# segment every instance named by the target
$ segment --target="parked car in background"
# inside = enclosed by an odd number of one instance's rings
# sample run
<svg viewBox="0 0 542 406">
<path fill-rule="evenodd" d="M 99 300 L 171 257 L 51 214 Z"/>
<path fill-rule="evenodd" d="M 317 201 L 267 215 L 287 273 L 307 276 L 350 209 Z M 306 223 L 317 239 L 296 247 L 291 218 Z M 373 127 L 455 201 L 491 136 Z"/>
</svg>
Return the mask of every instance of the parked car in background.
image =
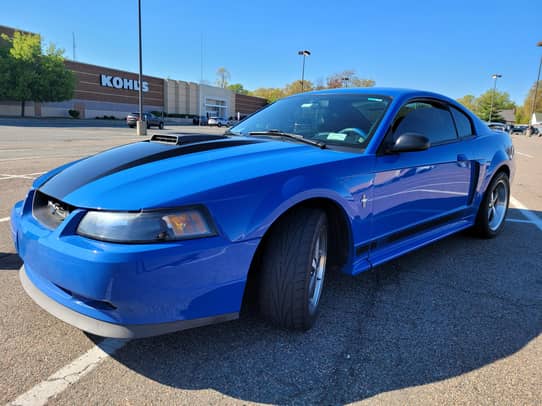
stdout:
<svg viewBox="0 0 542 406">
<path fill-rule="evenodd" d="M 64 321 L 93 334 L 122 338 L 149 336 L 238 318 L 244 298 L 252 298 L 266 320 L 282 328 L 308 330 L 317 318 L 327 268 L 332 268 L 353 276 L 469 227 L 483 238 L 494 238 L 504 229 L 514 171 L 514 149 L 509 133 L 494 131 L 454 100 L 434 93 L 401 89 L 367 88 L 307 92 L 276 101 L 222 134 L 154 134 L 150 139 L 121 146 L 65 165 L 37 177 L 24 200 L 16 203 L 11 213 L 11 237 L 24 264 L 19 273 L 24 290 L 43 308 Z M 476 256 L 478 252 L 468 245 L 456 255 Z M 491 266 L 477 258 L 476 266 Z M 332 306 L 333 294 L 326 301 Z"/>
<path fill-rule="evenodd" d="M 147 128 L 151 128 L 151 126 L 155 126 L 163 130 L 164 124 L 162 118 L 153 114 L 149 112 L 145 112 L 147 113 L 143 113 L 144 119 L 147 123 Z M 126 118 L 127 125 L 132 128 L 134 128 L 139 118 L 139 113 L 135 112 L 129 114 Z"/>
<path fill-rule="evenodd" d="M 227 126 L 229 125 L 229 121 L 225 118 L 219 117 L 210 117 L 208 120 L 208 125 L 211 126 L 219 126 L 217 127 Z"/>
<path fill-rule="evenodd" d="M 206 125 L 208 124 L 208 120 L 206 116 L 196 116 L 198 117 L 194 117 L 192 121 L 193 123 L 193 125 Z"/>
<path fill-rule="evenodd" d="M 510 130 L 510 134 L 513 135 L 524 135 L 527 127 L 525 126 L 512 126 L 512 127 Z"/>
<path fill-rule="evenodd" d="M 495 131 L 499 131 L 506 132 L 506 128 L 505 124 L 497 122 L 491 122 L 486 125 L 491 129 Z"/>
</svg>

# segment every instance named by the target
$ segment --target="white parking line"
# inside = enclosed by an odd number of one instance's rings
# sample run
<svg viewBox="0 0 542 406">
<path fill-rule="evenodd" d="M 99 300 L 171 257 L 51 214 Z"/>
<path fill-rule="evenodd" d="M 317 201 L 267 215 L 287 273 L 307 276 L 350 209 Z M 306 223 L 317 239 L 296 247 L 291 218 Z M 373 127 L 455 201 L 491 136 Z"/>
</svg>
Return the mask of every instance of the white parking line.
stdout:
<svg viewBox="0 0 542 406">
<path fill-rule="evenodd" d="M 531 223 L 535 225 L 542 231 L 542 219 L 539 218 L 536 214 L 531 211 L 524 205 L 518 200 L 512 196 L 510 198 L 510 203 L 524 215 Z"/>
<path fill-rule="evenodd" d="M 38 156 L 32 156 L 28 157 L 24 157 L 14 158 L 0 159 L 0 162 L 10 161 L 23 160 L 36 159 L 41 157 Z"/>
<path fill-rule="evenodd" d="M 532 158 L 534 157 L 528 154 L 517 151 L 516 152 L 517 154 L 523 156 L 530 158 Z"/>
<path fill-rule="evenodd" d="M 61 393 L 70 385 L 75 383 L 98 366 L 101 361 L 112 355 L 126 344 L 128 340 L 110 339 L 106 339 L 72 362 L 59 370 L 43 381 L 15 399 L 8 405 L 24 405 L 33 406 L 44 405 L 52 397 Z"/>
<path fill-rule="evenodd" d="M 19 179 L 33 179 L 37 176 L 46 173 L 44 172 L 36 172 L 38 173 L 25 174 L 21 175 L 5 174 L 0 174 L 0 180 Z"/>
<path fill-rule="evenodd" d="M 10 220 L 10 217 L 6 217 L 4 218 L 0 218 L 0 223 L 6 222 Z"/>
</svg>

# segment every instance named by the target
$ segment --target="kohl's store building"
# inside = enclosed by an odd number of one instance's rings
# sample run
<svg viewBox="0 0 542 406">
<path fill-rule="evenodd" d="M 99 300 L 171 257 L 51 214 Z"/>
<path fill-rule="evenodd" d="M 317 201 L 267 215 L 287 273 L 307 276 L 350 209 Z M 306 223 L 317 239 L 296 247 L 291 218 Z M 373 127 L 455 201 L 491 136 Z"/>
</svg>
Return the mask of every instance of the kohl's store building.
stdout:
<svg viewBox="0 0 542 406">
<path fill-rule="evenodd" d="M 127 114 L 138 111 L 138 93 L 140 84 L 136 73 L 74 61 L 66 60 L 64 65 L 75 74 L 76 82 L 73 99 L 61 102 L 27 102 L 25 108 L 25 116 L 34 117 L 69 117 L 69 109 L 78 110 L 81 118 L 93 118 L 107 116 L 113 116 L 120 119 L 125 118 Z M 267 101 L 261 98 L 237 94 L 227 89 L 178 80 L 166 79 L 144 75 L 141 86 L 143 94 L 144 111 L 164 111 L 170 114 L 201 115 L 210 117 L 215 116 L 225 118 L 248 115 L 266 105 Z M 20 102 L 0 101 L 0 116 L 20 116 L 21 110 Z M 12 36 L 14 31 L 22 31 L 0 25 L 0 32 Z"/>
</svg>

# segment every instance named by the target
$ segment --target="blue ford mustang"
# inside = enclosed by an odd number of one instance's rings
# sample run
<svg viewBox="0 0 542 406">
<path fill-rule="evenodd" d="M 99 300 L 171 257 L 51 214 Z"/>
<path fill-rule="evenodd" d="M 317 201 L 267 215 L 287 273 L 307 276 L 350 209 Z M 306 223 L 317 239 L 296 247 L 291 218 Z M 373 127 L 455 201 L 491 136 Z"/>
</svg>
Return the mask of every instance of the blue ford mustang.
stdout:
<svg viewBox="0 0 542 406">
<path fill-rule="evenodd" d="M 11 213 L 12 237 L 24 263 L 19 276 L 26 291 L 39 305 L 57 317 L 88 332 L 109 337 L 144 337 L 237 318 L 247 292 L 257 299 L 262 316 L 281 328 L 310 329 L 317 316 L 326 270 L 332 267 L 353 275 L 468 227 L 487 239 L 498 235 L 504 225 L 514 167 L 512 142 L 506 133 L 490 131 L 478 118 L 451 99 L 433 93 L 409 90 L 371 88 L 335 90 L 305 93 L 282 99 L 237 124 L 223 135 L 154 135 L 152 139 L 118 147 L 58 168 L 36 179 L 25 200 L 16 204 Z"/>
</svg>

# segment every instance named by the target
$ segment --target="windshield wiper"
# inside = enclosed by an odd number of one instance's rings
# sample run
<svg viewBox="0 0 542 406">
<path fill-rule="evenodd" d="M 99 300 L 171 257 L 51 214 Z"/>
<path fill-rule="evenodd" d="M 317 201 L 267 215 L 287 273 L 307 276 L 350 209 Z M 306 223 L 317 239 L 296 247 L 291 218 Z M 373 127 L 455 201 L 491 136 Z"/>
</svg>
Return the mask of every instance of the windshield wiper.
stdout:
<svg viewBox="0 0 542 406">
<path fill-rule="evenodd" d="M 257 131 L 249 132 L 249 135 L 254 136 L 262 136 L 277 137 L 293 139 L 310 145 L 316 146 L 322 149 L 326 148 L 326 144 L 323 142 L 316 141 L 309 139 L 305 138 L 301 135 L 283 132 L 279 130 L 272 129 L 272 130 L 261 131 Z"/>
</svg>

